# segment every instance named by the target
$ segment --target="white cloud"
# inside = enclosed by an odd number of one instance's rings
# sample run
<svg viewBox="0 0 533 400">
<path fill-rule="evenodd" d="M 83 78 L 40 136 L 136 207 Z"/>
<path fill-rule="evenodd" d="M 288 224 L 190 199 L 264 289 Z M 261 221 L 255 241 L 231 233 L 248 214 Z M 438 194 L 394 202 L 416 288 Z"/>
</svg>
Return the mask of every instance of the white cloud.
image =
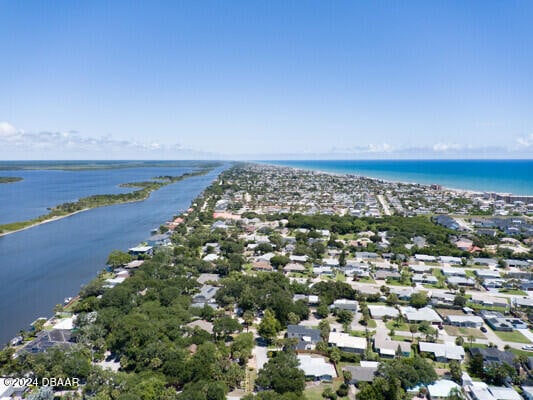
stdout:
<svg viewBox="0 0 533 400">
<path fill-rule="evenodd" d="M 432 150 L 436 152 L 440 152 L 455 151 L 463 149 L 463 146 L 456 144 L 444 143 L 440 142 L 438 143 L 437 143 L 432 146 Z"/>
<path fill-rule="evenodd" d="M 0 121 L 0 138 L 12 137 L 13 136 L 17 135 L 17 130 L 14 126 L 9 123 L 4 121 Z"/>
<path fill-rule="evenodd" d="M 76 131 L 56 132 L 45 131 L 39 132 L 26 132 L 16 128 L 8 122 L 0 122 L 0 155 L 10 158 L 20 155 L 26 157 L 45 158 L 54 157 L 69 158 L 73 157 L 80 158 L 89 158 L 94 157 L 105 158 L 151 157 L 184 158 L 182 157 L 213 158 L 212 154 L 199 152 L 182 146 L 178 144 L 163 144 L 155 141 L 146 143 L 130 140 L 117 139 L 109 135 L 95 137 L 83 135 Z"/>
<path fill-rule="evenodd" d="M 517 139 L 517 143 L 522 147 L 524 147 L 528 148 L 533 147 L 533 133 L 532 133 L 528 135 L 530 136 L 522 137 L 521 137 Z"/>
<path fill-rule="evenodd" d="M 334 147 L 331 150 L 332 153 L 353 154 L 357 154 L 380 153 L 389 153 L 394 151 L 394 147 L 386 143 L 380 144 L 370 144 L 362 146 L 355 146 L 342 148 Z"/>
</svg>

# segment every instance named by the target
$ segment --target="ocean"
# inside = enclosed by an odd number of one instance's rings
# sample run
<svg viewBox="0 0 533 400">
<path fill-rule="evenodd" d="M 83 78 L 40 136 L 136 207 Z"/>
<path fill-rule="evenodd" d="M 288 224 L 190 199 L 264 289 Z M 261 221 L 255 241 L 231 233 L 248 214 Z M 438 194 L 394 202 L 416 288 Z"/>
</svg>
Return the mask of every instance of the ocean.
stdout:
<svg viewBox="0 0 533 400">
<path fill-rule="evenodd" d="M 315 160 L 294 160 L 276 161 L 260 161 L 262 163 L 329 172 L 353 174 L 387 180 L 425 184 L 439 184 L 445 187 L 450 188 L 486 192 L 511 193 L 517 195 L 533 195 L 533 160 Z"/>
</svg>

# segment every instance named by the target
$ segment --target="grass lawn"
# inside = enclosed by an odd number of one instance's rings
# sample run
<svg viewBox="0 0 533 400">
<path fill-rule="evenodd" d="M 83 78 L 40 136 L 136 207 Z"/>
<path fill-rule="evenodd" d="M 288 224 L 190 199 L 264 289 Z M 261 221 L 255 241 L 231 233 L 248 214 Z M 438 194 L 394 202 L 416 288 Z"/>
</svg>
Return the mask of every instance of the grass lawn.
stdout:
<svg viewBox="0 0 533 400">
<path fill-rule="evenodd" d="M 357 337 L 366 337 L 366 331 L 354 330 L 353 330 L 349 332 L 350 334 L 351 335 Z M 375 333 L 375 331 L 373 331 L 369 330 L 369 333 L 372 337 Z"/>
<path fill-rule="evenodd" d="M 321 383 L 317 385 L 308 384 L 308 385 L 304 391 L 304 394 L 307 400 L 323 400 L 322 393 L 327 387 L 332 388 L 335 392 L 341 384 L 341 380 L 337 380 L 332 383 Z M 346 399 L 349 397 L 337 397 L 340 399 Z"/>
<path fill-rule="evenodd" d="M 391 340 L 394 340 L 403 342 L 407 342 L 412 343 L 412 337 L 410 336 L 408 337 L 406 336 L 395 335 L 391 337 Z"/>
<path fill-rule="evenodd" d="M 358 282 L 365 283 L 375 283 L 377 282 L 373 279 L 369 277 L 363 277 L 359 278 Z"/>
<path fill-rule="evenodd" d="M 461 310 L 450 309 L 444 308 L 437 308 L 436 310 L 439 315 L 444 318 L 451 315 L 465 315 L 465 313 Z"/>
<path fill-rule="evenodd" d="M 404 284 L 396 280 L 390 279 L 386 281 L 386 284 L 392 286 L 410 287 L 412 286 L 409 284 Z"/>
<path fill-rule="evenodd" d="M 523 296 L 527 295 L 527 293 L 521 290 L 517 289 L 500 289 L 499 292 L 502 293 L 516 295 L 523 295 Z"/>
<path fill-rule="evenodd" d="M 368 322 L 367 327 L 370 328 L 376 328 L 377 326 L 377 324 L 375 320 L 371 319 L 369 319 Z"/>
<path fill-rule="evenodd" d="M 465 342 L 463 345 L 463 348 L 466 350 L 471 347 L 474 348 L 488 348 L 488 345 L 484 344 L 474 343 L 470 344 L 470 342 L 466 341 Z"/>
<path fill-rule="evenodd" d="M 502 313 L 505 314 L 507 310 L 507 307 L 497 306 L 486 306 L 470 302 L 467 302 L 467 306 L 475 310 L 476 311 L 482 310 L 497 311 Z"/>
<path fill-rule="evenodd" d="M 523 343 L 530 344 L 531 342 L 521 333 L 517 331 L 508 332 L 498 331 L 494 331 L 495 334 L 503 340 L 506 341 L 510 342 Z"/>
<path fill-rule="evenodd" d="M 467 340 L 468 336 L 472 335 L 473 337 L 482 339 L 486 339 L 485 335 L 478 329 L 452 326 L 445 325 L 444 328 L 447 333 L 452 336 L 463 336 L 467 342 Z"/>
<path fill-rule="evenodd" d="M 346 280 L 346 277 L 343 273 L 339 272 L 336 275 L 336 281 L 343 282 L 347 281 Z"/>
<path fill-rule="evenodd" d="M 524 355 L 523 356 L 529 357 L 533 356 L 533 352 L 529 351 L 522 350 L 513 348 L 510 348 L 509 351 L 518 356 Z"/>
<path fill-rule="evenodd" d="M 396 331 L 404 331 L 409 332 L 409 324 L 403 322 L 397 325 L 396 321 L 392 320 L 390 320 L 386 323 L 386 327 L 390 330 L 390 329 L 394 329 Z"/>
</svg>

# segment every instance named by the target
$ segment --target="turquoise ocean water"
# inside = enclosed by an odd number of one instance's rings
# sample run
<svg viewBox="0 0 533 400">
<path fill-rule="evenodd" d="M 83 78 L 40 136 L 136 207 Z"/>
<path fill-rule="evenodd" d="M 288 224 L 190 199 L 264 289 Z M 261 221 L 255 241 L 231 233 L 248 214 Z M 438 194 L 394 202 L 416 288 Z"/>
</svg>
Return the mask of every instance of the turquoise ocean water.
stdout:
<svg viewBox="0 0 533 400">
<path fill-rule="evenodd" d="M 264 163 L 337 173 L 347 173 L 394 181 L 409 182 L 425 184 L 439 184 L 445 187 L 452 188 L 479 191 L 486 191 L 524 195 L 533 195 L 533 160 L 317 160 L 295 160 L 279 161 L 264 161 Z"/>
</svg>

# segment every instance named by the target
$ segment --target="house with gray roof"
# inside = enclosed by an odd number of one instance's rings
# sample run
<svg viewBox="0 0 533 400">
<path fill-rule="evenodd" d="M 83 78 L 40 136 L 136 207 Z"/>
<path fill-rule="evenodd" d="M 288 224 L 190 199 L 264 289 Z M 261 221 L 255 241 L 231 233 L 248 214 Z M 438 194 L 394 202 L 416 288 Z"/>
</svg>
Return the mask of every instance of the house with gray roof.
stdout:
<svg viewBox="0 0 533 400">
<path fill-rule="evenodd" d="M 343 367 L 343 371 L 349 371 L 351 375 L 351 379 L 349 382 L 349 384 L 357 385 L 362 382 L 372 382 L 376 376 L 379 365 L 379 362 L 365 361 L 361 361 L 361 365 L 357 366 L 347 366 Z"/>
<path fill-rule="evenodd" d="M 321 334 L 321 330 L 298 325 L 288 325 L 286 337 L 289 338 L 294 338 L 298 339 L 298 343 L 296 345 L 296 350 L 314 350 L 317 343 L 322 341 Z"/>
</svg>

